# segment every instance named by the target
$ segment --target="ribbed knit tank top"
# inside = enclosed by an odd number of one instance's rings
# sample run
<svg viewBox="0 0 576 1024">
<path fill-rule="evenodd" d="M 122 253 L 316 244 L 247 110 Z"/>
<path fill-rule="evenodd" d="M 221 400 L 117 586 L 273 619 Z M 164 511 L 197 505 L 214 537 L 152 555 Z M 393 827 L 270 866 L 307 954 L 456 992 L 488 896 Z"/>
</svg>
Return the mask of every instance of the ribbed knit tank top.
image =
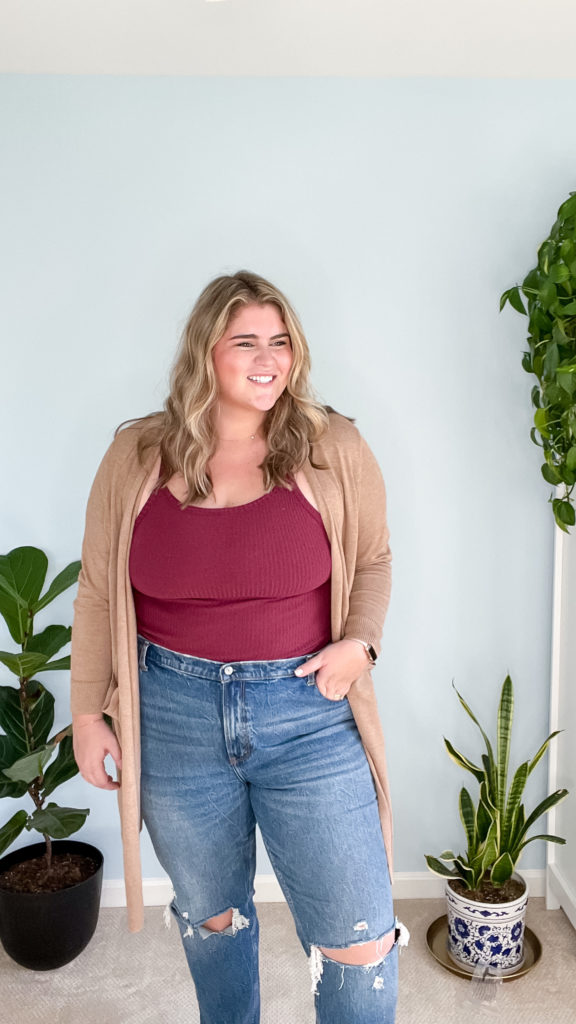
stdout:
<svg viewBox="0 0 576 1024">
<path fill-rule="evenodd" d="M 316 651 L 330 642 L 330 593 L 331 559 L 330 543 L 320 516 L 292 480 L 292 491 L 278 486 L 260 498 L 244 505 L 214 509 L 192 506 L 181 510 L 179 502 L 166 487 L 152 494 L 135 521 L 129 564 L 139 633 L 151 641 L 175 651 L 218 661 L 272 660 L 295 657 Z"/>
</svg>

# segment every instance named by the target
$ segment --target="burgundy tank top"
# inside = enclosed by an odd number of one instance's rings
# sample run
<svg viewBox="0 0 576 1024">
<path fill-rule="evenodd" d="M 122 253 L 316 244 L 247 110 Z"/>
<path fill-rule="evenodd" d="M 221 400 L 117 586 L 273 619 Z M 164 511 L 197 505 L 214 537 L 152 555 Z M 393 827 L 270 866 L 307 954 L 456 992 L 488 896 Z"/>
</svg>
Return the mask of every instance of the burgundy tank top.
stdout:
<svg viewBox="0 0 576 1024">
<path fill-rule="evenodd" d="M 293 482 L 293 491 L 278 487 L 255 501 L 239 506 L 213 509 L 191 506 L 181 510 L 179 502 L 166 487 L 152 494 L 136 519 L 131 546 L 129 565 L 139 633 L 153 642 L 178 652 L 218 661 L 274 660 L 300 656 L 317 650 L 331 642 L 330 607 L 331 549 L 321 517 Z"/>
</svg>

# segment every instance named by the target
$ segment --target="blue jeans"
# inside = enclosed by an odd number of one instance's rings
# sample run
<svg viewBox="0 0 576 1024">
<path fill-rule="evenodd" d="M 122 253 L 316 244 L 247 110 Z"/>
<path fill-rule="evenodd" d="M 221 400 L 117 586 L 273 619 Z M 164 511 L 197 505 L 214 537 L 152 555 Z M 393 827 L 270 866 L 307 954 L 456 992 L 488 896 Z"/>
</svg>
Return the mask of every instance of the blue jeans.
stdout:
<svg viewBox="0 0 576 1024">
<path fill-rule="evenodd" d="M 259 825 L 269 858 L 291 911 L 300 941 L 309 959 L 318 1024 L 394 1024 L 397 993 L 398 944 L 373 964 L 348 965 L 329 958 L 318 948 L 339 949 L 379 939 L 395 928 L 389 872 L 372 776 L 348 700 L 332 701 L 322 696 L 312 675 L 299 679 L 293 672 L 307 657 L 270 661 L 220 663 L 177 653 L 139 638 L 142 756 L 142 814 L 158 858 L 173 883 L 174 895 L 170 909 L 177 922 L 198 998 L 201 1024 L 260 1024 L 258 951 L 259 925 L 253 898 L 256 861 L 255 824 Z M 204 921 L 233 909 L 231 926 L 219 932 L 204 926 Z"/>
</svg>

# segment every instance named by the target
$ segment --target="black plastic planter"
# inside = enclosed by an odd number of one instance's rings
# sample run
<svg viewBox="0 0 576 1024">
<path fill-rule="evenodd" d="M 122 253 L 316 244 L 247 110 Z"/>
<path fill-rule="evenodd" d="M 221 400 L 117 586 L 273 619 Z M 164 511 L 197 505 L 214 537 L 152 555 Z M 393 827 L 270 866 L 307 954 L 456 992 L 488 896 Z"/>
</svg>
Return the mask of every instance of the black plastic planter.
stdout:
<svg viewBox="0 0 576 1024">
<path fill-rule="evenodd" d="M 7 954 L 21 966 L 38 971 L 50 970 L 64 966 L 80 954 L 93 936 L 98 919 L 103 871 L 103 855 L 96 847 L 78 841 L 62 840 L 53 842 L 53 853 L 77 853 L 91 857 L 98 865 L 96 872 L 86 880 L 63 890 L 45 893 L 16 893 L 0 890 L 0 940 Z M 43 842 L 17 850 L 0 859 L 0 872 L 17 863 L 42 855 L 46 849 Z"/>
</svg>

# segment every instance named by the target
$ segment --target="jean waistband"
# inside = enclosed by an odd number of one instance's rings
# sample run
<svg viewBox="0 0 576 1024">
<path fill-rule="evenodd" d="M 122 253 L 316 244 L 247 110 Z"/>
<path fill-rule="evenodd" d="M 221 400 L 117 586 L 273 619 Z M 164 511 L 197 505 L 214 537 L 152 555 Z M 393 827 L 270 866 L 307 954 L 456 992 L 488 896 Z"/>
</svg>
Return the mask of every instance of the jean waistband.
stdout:
<svg viewBox="0 0 576 1024">
<path fill-rule="evenodd" d="M 147 660 L 152 656 L 153 660 L 177 671 L 209 680 L 221 681 L 223 675 L 253 681 L 263 681 L 293 675 L 296 668 L 314 656 L 318 651 L 288 659 L 218 662 L 174 651 L 152 642 L 138 634 L 139 668 L 145 670 Z"/>
</svg>

